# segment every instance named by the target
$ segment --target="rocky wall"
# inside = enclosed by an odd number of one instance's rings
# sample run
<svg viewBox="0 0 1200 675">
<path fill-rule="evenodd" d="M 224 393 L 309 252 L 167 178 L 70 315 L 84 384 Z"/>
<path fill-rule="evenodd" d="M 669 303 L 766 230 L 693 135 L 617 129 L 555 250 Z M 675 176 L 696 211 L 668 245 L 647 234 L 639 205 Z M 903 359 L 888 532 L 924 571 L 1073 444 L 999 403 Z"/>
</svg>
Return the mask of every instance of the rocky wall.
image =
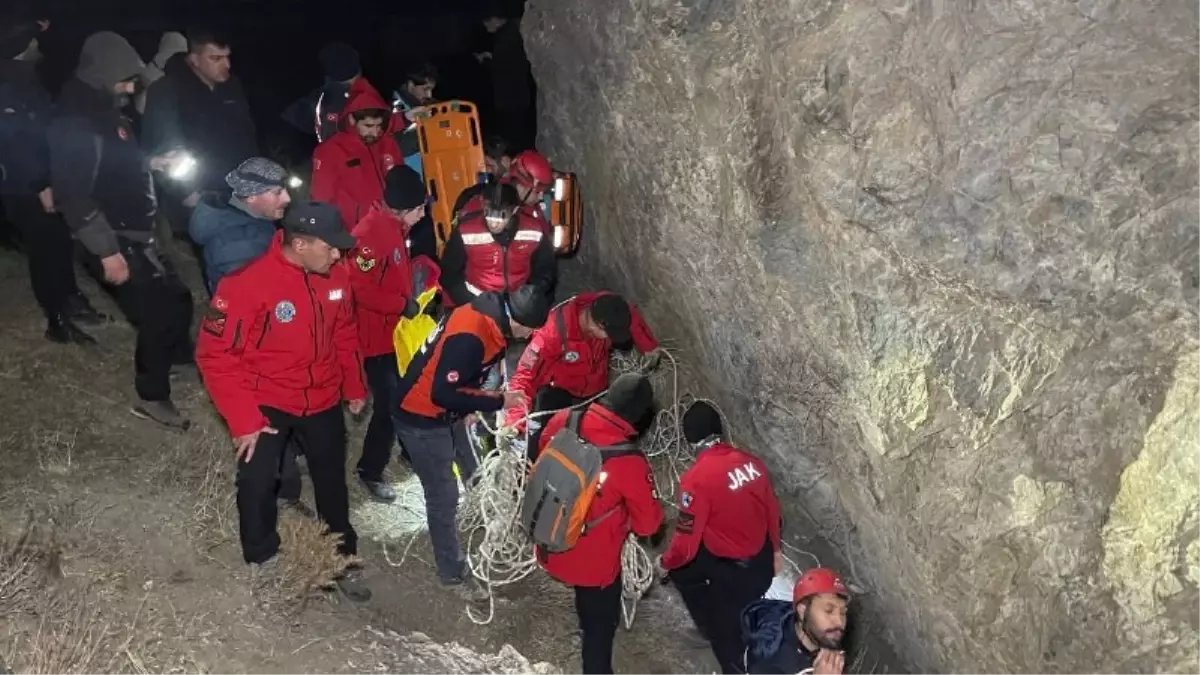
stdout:
<svg viewBox="0 0 1200 675">
<path fill-rule="evenodd" d="M 598 276 L 640 302 L 657 330 L 684 350 L 692 386 L 717 399 L 731 416 L 736 437 L 771 461 L 795 509 L 810 515 L 849 558 L 866 603 L 887 616 L 885 636 L 914 668 L 982 672 L 1191 670 L 1198 660 L 1198 376 L 1197 7 L 1191 0 L 610 0 L 531 0 L 522 26 L 540 90 L 541 150 L 582 177 L 589 221 L 581 257 Z"/>
</svg>

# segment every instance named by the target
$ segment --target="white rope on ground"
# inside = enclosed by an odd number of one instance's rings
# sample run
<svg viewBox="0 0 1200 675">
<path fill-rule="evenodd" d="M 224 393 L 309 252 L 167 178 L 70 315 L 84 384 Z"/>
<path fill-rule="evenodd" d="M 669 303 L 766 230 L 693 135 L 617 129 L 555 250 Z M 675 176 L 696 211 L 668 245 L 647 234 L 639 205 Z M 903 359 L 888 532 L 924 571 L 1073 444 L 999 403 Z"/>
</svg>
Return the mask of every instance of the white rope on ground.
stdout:
<svg viewBox="0 0 1200 675">
<path fill-rule="evenodd" d="M 622 548 L 621 556 L 622 576 L 622 613 L 625 630 L 630 630 L 636 615 L 637 605 L 641 598 L 652 585 L 655 577 L 655 570 L 649 554 L 637 541 L 636 537 L 631 532 Z"/>
</svg>

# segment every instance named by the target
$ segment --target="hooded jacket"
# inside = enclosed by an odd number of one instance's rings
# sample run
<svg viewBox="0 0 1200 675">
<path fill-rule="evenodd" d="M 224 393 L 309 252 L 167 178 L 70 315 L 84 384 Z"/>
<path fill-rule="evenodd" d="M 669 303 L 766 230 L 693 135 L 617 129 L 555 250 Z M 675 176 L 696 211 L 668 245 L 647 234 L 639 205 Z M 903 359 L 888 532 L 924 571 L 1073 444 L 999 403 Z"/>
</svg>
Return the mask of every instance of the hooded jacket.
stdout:
<svg viewBox="0 0 1200 675">
<path fill-rule="evenodd" d="M 187 52 L 187 44 L 186 37 L 178 32 L 165 32 L 161 37 L 157 53 L 145 69 L 143 75 L 147 87 L 163 77 L 167 61 L 176 54 Z M 139 113 L 145 114 L 146 92 L 144 91 L 135 98 L 135 105 Z"/>
<path fill-rule="evenodd" d="M 186 53 L 178 53 L 169 58 L 164 69 L 165 75 L 148 88 L 143 123 L 143 144 L 151 154 L 159 154 L 180 147 L 190 153 L 197 162 L 193 176 L 185 181 L 173 180 L 164 181 L 164 188 L 181 198 L 200 190 L 227 192 L 224 176 L 246 159 L 259 154 L 256 128 L 240 81 L 234 76 L 210 89 L 189 66 Z"/>
<path fill-rule="evenodd" d="M 223 200 L 215 196 L 207 196 L 199 201 L 191 216 L 188 233 L 193 242 L 202 248 L 209 291 L 213 292 L 219 280 L 227 274 L 238 269 L 267 251 L 276 231 L 275 225 L 272 221 L 258 217 L 251 213 L 246 205 L 235 197 Z"/>
<path fill-rule="evenodd" d="M 374 208 L 351 230 L 358 246 L 349 254 L 347 262 L 354 291 L 360 343 L 365 357 L 378 356 L 394 352 L 393 333 L 414 292 L 410 263 L 403 223 L 384 208 Z"/>
<path fill-rule="evenodd" d="M 328 79 L 319 87 L 289 105 L 282 114 L 283 119 L 303 133 L 311 135 L 315 133 L 319 143 L 328 140 L 339 131 L 341 117 L 349 100 L 362 92 L 371 91 L 378 95 L 378 91 L 361 75 L 348 84 Z"/>
<path fill-rule="evenodd" d="M 743 610 L 741 617 L 742 636 L 746 646 L 744 661 L 748 674 L 780 674 L 811 673 L 816 655 L 804 648 L 796 633 L 796 612 L 791 602 L 778 600 L 762 599 L 752 603 Z"/>
<path fill-rule="evenodd" d="M 295 416 L 308 416 L 328 410 L 343 400 L 365 399 L 367 391 L 354 321 L 352 293 L 346 269 L 335 263 L 327 275 L 311 274 L 284 257 L 281 232 L 276 234 L 267 253 L 226 277 L 219 283 L 203 321 L 196 348 L 196 361 L 212 401 L 235 437 L 252 433 L 268 423 L 259 406 L 267 406 Z"/>
<path fill-rule="evenodd" d="M 112 32 L 99 32 L 88 37 L 83 44 L 76 73 L 63 87 L 49 133 L 51 183 L 54 190 L 55 202 L 75 237 L 93 254 L 103 258 L 120 252 L 118 236 L 144 243 L 152 239 L 157 206 L 152 179 L 145 157 L 134 135 L 131 122 L 120 110 L 121 97 L 112 93 L 117 83 L 141 73 L 144 67 L 137 54 L 124 38 Z"/>
<path fill-rule="evenodd" d="M 389 107 L 375 90 L 363 88 L 348 101 L 340 119 L 341 130 L 316 148 L 313 158 L 312 184 L 310 193 L 313 200 L 331 203 L 339 209 L 346 223 L 358 223 L 375 205 L 382 202 L 387 171 L 402 161 L 400 150 L 389 132 Z M 354 112 L 375 109 L 384 111 L 385 126 L 377 142 L 367 145 L 358 134 L 351 116 Z"/>
<path fill-rule="evenodd" d="M 645 537 L 656 532 L 663 520 L 663 512 L 655 494 L 653 474 L 645 456 L 639 453 L 616 456 L 602 460 L 603 481 L 589 507 L 586 522 L 592 523 L 569 551 L 551 554 L 537 548 L 537 559 L 550 576 L 567 585 L 585 587 L 604 587 L 613 583 L 621 572 L 621 552 L 629 532 Z M 612 446 L 633 440 L 638 435 L 631 424 L 601 404 L 594 403 L 587 407 L 579 422 L 579 437 L 597 446 Z M 539 454 L 549 443 L 555 434 L 566 425 L 571 411 L 559 411 L 548 420 L 540 441 Z"/>
<path fill-rule="evenodd" d="M 40 192 L 50 185 L 49 152 L 46 133 L 52 111 L 51 99 L 37 77 L 35 61 L 9 60 L 0 61 L 0 194 L 28 196 Z"/>
</svg>

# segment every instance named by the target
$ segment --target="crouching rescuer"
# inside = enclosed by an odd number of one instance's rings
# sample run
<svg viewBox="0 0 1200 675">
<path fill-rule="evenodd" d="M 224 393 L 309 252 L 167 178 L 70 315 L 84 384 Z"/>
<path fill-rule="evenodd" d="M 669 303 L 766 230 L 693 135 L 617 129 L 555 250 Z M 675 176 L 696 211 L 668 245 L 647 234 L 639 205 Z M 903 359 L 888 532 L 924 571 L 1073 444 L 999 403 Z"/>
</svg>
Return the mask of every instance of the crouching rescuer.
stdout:
<svg viewBox="0 0 1200 675">
<path fill-rule="evenodd" d="M 742 609 L 765 594 L 782 562 L 780 550 L 781 509 L 763 462 L 722 440 L 723 426 L 720 413 L 708 403 L 697 400 L 686 411 L 681 422 L 685 438 L 698 452 L 695 464 L 682 476 L 679 488 L 679 516 L 667 551 L 659 558 L 660 574 L 666 574 L 678 589 L 697 628 L 706 637 L 724 673 L 741 673 L 743 646 L 739 622 Z"/>
<path fill-rule="evenodd" d="M 483 600 L 488 594 L 471 578 L 457 534 L 456 521 L 459 492 L 455 466 L 464 481 L 470 480 L 478 463 L 466 435 L 464 417 L 479 412 L 496 412 L 506 407 L 519 407 L 525 404 L 521 393 L 485 391 L 481 388 L 490 371 L 503 359 L 510 339 L 524 339 L 545 322 L 550 307 L 542 290 L 526 285 L 507 297 L 487 292 L 451 312 L 435 327 L 407 367 L 397 387 L 393 423 L 400 443 L 409 453 L 411 464 L 423 487 L 431 542 L 440 582 L 457 590 L 467 600 Z"/>
<path fill-rule="evenodd" d="M 656 532 L 664 520 L 649 462 L 637 446 L 640 422 L 653 410 L 654 396 L 650 382 L 642 375 L 626 374 L 617 379 L 603 398 L 580 409 L 559 411 L 548 420 L 524 498 L 522 523 L 535 542 L 538 562 L 551 577 L 574 588 L 576 610 L 582 635 L 582 673 L 613 673 L 612 650 L 621 615 L 622 593 L 622 549 L 630 533 L 646 537 Z"/>
<path fill-rule="evenodd" d="M 351 414 L 362 412 L 367 393 L 353 312 L 349 272 L 339 262 L 339 248 L 353 248 L 355 241 L 345 230 L 336 208 L 327 204 L 312 202 L 292 206 L 266 255 L 221 279 L 202 324 L 195 358 L 212 401 L 229 426 L 238 459 L 237 500 L 242 553 L 260 587 L 275 570 L 280 541 L 277 526 L 277 493 L 288 440 L 296 436 L 305 450 L 320 517 L 341 540 L 337 551 L 347 557 L 357 553 L 357 536 L 349 521 L 348 493 L 345 479 L 346 432 L 341 400 L 348 401 Z M 354 569 L 338 582 L 343 591 L 351 600 L 366 600 L 371 596 Z"/>
</svg>

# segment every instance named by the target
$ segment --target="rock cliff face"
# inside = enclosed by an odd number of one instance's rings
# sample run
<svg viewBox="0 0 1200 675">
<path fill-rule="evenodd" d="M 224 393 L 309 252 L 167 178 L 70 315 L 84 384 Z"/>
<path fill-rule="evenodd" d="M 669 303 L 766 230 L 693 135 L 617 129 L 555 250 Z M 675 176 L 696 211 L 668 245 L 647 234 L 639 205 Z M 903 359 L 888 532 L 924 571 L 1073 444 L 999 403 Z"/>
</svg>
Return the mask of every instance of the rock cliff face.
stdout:
<svg viewBox="0 0 1200 675">
<path fill-rule="evenodd" d="M 1197 8 L 1193 1 L 1041 0 L 532 0 L 522 26 L 541 93 L 541 147 L 556 164 L 582 175 L 590 222 L 581 257 L 600 278 L 636 299 L 691 363 L 691 386 L 717 399 L 733 420 L 735 436 L 767 457 L 794 499 L 853 560 L 856 580 L 888 619 L 887 636 L 915 668 L 969 671 L 1186 670 L 1198 655 L 1197 333 L 1198 245 Z"/>
</svg>

